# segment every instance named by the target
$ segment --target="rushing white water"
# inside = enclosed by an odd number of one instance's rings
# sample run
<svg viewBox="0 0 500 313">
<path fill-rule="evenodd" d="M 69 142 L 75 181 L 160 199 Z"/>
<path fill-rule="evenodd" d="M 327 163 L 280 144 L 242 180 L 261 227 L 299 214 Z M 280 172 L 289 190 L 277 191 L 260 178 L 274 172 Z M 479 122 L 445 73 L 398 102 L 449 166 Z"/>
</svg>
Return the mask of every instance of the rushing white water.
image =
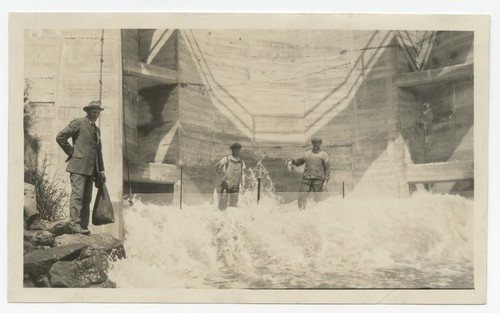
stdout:
<svg viewBox="0 0 500 313">
<path fill-rule="evenodd" d="M 120 287 L 151 288 L 473 288 L 473 201 L 458 196 L 417 193 L 409 198 L 380 199 L 330 198 L 316 204 L 310 202 L 306 210 L 297 210 L 295 203 L 281 205 L 275 197 L 265 196 L 258 205 L 252 193 L 245 193 L 240 200 L 240 207 L 221 212 L 212 204 L 177 207 L 166 207 L 136 202 L 134 206 L 124 211 L 126 260 L 116 262 L 109 276 Z"/>
</svg>

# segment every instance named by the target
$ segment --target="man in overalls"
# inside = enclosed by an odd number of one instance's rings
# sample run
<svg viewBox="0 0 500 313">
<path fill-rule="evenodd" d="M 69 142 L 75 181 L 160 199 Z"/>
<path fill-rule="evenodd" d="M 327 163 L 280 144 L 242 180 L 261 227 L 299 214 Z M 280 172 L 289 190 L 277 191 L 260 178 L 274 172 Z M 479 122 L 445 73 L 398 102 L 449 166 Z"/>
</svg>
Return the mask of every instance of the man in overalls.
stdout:
<svg viewBox="0 0 500 313">
<path fill-rule="evenodd" d="M 311 150 L 306 151 L 303 157 L 296 159 L 289 159 L 289 162 L 295 166 L 300 166 L 304 164 L 305 166 L 298 199 L 298 205 L 299 209 L 305 209 L 307 197 L 312 190 L 315 202 L 319 202 L 321 198 L 320 194 L 326 187 L 330 178 L 330 168 L 329 157 L 327 153 L 321 150 L 322 139 L 316 137 L 311 140 L 312 146 L 313 146 Z"/>
<path fill-rule="evenodd" d="M 241 146 L 239 143 L 233 143 L 230 147 L 232 154 L 224 157 L 213 167 L 215 171 L 223 173 L 222 181 L 219 188 L 217 188 L 219 195 L 219 210 L 223 211 L 227 209 L 229 199 L 229 206 L 233 207 L 237 207 L 240 186 L 244 181 L 244 170 L 246 167 L 244 161 L 239 157 Z"/>
</svg>

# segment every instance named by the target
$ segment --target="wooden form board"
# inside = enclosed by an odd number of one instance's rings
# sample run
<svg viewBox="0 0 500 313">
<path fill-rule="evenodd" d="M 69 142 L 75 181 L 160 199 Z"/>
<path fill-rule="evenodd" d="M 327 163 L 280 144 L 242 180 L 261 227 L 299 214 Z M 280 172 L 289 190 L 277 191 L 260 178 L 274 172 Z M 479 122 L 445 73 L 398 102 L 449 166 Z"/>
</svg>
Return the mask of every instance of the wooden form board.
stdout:
<svg viewBox="0 0 500 313">
<path fill-rule="evenodd" d="M 437 69 L 422 71 L 418 72 L 402 73 L 395 76 L 395 82 L 398 87 L 410 87 L 424 84 L 428 84 L 448 81 L 452 81 L 461 79 L 466 78 L 472 78 L 474 73 L 473 67 L 473 63 L 463 64 L 455 65 Z"/>
<path fill-rule="evenodd" d="M 405 167 L 406 175 L 408 183 L 425 183 L 446 182 L 450 182 L 469 179 L 474 179 L 474 168 L 473 161 L 455 161 L 453 162 L 449 162 L 433 163 L 409 165 Z"/>
<path fill-rule="evenodd" d="M 154 183 L 172 184 L 176 182 L 180 179 L 180 167 L 176 165 L 170 164 L 148 163 L 129 162 L 125 162 L 124 165 L 125 166 L 124 171 L 124 180 L 133 182 Z M 128 169 L 129 175 L 127 172 Z"/>
</svg>

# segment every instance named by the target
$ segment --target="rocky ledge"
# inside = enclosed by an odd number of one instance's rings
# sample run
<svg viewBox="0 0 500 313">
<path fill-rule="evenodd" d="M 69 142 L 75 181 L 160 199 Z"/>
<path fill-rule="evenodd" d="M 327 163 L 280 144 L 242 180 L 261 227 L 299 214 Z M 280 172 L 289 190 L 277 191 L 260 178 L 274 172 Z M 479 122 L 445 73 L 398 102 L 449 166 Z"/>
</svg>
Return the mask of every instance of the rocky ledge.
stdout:
<svg viewBox="0 0 500 313">
<path fill-rule="evenodd" d="M 84 235 L 80 234 L 72 234 L 69 223 L 58 223 L 43 221 L 39 221 L 31 225 L 29 230 L 24 230 L 24 287 L 62 287 L 85 288 L 91 287 L 110 288 L 116 287 L 114 283 L 108 279 L 107 273 L 114 260 L 125 258 L 125 253 L 123 242 L 115 238 L 110 233 Z"/>
</svg>

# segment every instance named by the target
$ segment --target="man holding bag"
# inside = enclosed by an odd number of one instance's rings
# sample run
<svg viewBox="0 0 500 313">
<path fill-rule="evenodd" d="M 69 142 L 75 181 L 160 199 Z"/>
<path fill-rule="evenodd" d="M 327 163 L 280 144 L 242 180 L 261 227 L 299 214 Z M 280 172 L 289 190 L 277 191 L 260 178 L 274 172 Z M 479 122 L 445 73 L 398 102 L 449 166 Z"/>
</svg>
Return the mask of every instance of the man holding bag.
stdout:
<svg viewBox="0 0 500 313">
<path fill-rule="evenodd" d="M 76 233 L 87 234 L 91 233 L 88 229 L 90 214 L 90 205 L 92 198 L 93 181 L 98 188 L 104 184 L 106 180 L 103 161 L 100 129 L 95 124 L 102 110 L 100 101 L 93 101 L 82 109 L 87 113 L 86 117 L 75 119 L 57 135 L 56 140 L 64 152 L 68 155 L 66 171 L 70 173 L 70 178 L 72 191 L 70 198 L 70 219 L 72 232 Z M 69 138 L 72 138 L 73 146 L 68 142 Z"/>
</svg>

